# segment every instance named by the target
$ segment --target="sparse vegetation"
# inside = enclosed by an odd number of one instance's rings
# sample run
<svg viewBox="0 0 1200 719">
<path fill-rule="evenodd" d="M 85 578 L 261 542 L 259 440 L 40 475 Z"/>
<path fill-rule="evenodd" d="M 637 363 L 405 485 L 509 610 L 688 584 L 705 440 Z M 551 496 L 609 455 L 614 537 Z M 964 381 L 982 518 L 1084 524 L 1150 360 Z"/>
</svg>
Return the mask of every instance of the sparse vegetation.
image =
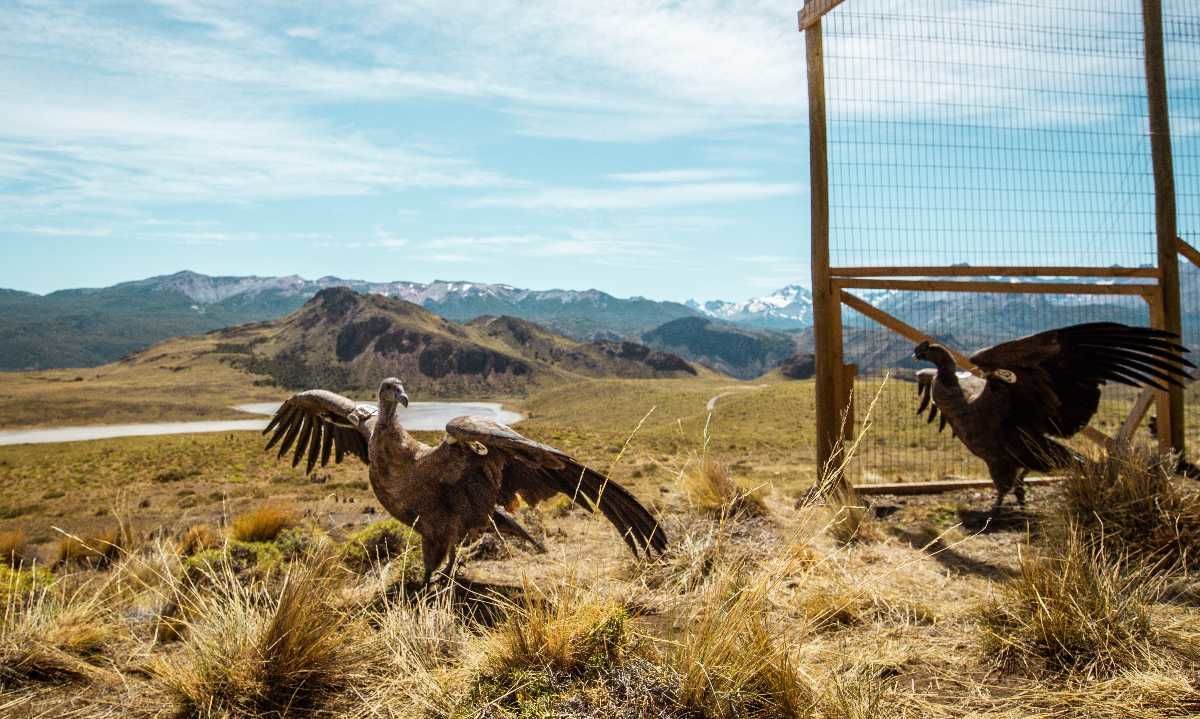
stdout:
<svg viewBox="0 0 1200 719">
<path fill-rule="evenodd" d="M 819 483 L 812 502 L 794 502 L 814 480 L 807 382 L 781 383 L 724 397 L 711 417 L 704 405 L 729 382 L 702 377 L 685 381 L 606 381 L 551 389 L 528 400 L 522 430 L 611 472 L 662 517 L 672 544 L 662 561 L 632 563 L 605 523 L 563 502 L 527 510 L 550 552 L 466 556 L 459 587 L 443 584 L 416 593 L 411 580 L 421 569 L 419 542 L 408 527 L 383 517 L 355 460 L 331 467 L 319 486 L 264 452 L 254 433 L 140 438 L 60 445 L 0 448 L 0 503 L 15 507 L 40 505 L 0 526 L 25 535 L 19 572 L 1 560 L 0 693 L 41 715 L 93 717 L 123 711 L 134 714 L 545 719 L 553 717 L 699 719 L 794 716 L 833 719 L 876 717 L 1171 717 L 1200 712 L 1200 604 L 1186 532 L 1191 485 L 1170 475 L 1136 475 L 1037 491 L 1021 527 L 976 534 L 960 525 L 988 496 L 880 499 L 872 512 L 833 483 Z M 150 506 L 136 509 L 118 550 L 100 562 L 80 548 L 48 572 L 64 528 L 90 546 L 113 530 L 110 507 L 119 487 Z M 292 509 L 292 525 L 239 538 L 234 523 L 268 505 Z M 703 485 L 724 484 L 706 510 L 687 490 L 680 469 L 701 467 L 702 455 L 715 460 Z M 758 509 L 733 509 L 738 497 L 754 486 L 772 490 L 753 494 Z M 862 446 L 894 440 L 883 417 Z M 862 514 L 839 523 L 844 507 L 859 507 Z"/>
</svg>

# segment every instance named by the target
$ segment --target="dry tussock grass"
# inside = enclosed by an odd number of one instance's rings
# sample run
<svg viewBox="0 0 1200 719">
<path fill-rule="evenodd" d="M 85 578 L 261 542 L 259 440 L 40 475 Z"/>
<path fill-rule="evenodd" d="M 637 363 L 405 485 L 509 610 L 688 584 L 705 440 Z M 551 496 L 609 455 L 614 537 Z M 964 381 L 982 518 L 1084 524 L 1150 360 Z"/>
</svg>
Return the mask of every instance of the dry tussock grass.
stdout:
<svg viewBox="0 0 1200 719">
<path fill-rule="evenodd" d="M 1200 489 L 1180 484 L 1174 473 L 1176 458 L 1148 447 L 1133 447 L 1112 453 L 1105 461 L 1085 463 L 1073 469 L 1064 486 L 1066 517 L 1074 525 L 1086 531 L 1093 543 L 1104 546 L 1112 553 L 1131 556 L 1164 572 L 1200 570 Z"/>
<path fill-rule="evenodd" d="M 177 544 L 177 548 L 180 555 L 190 557 L 206 550 L 220 547 L 223 543 L 223 536 L 218 529 L 207 523 L 190 525 L 180 536 Z"/>
<path fill-rule="evenodd" d="M 619 602 L 587 592 L 572 584 L 564 584 L 545 590 L 526 584 L 520 600 L 509 608 L 507 619 L 489 635 L 483 649 L 483 671 L 490 676 L 507 676 L 530 670 L 572 674 L 586 669 L 619 664 L 627 647 L 627 613 Z"/>
<path fill-rule="evenodd" d="M 372 617 L 380 659 L 378 681 L 369 688 L 363 716 L 421 714 L 446 717 L 452 713 L 457 700 L 452 683 L 447 681 L 453 671 L 470 657 L 473 643 L 477 638 L 477 631 L 454 607 L 453 587 L 444 587 L 417 600 L 410 598 L 385 603 L 382 611 Z"/>
<path fill-rule="evenodd" d="M 111 578 L 102 578 L 76 583 L 64 577 L 35 587 L 30 593 L 7 596 L 0 628 L 0 685 L 80 679 L 111 679 L 110 673 L 96 664 L 111 645 L 124 635 L 119 619 L 114 613 L 116 592 Z"/>
<path fill-rule="evenodd" d="M 96 568 L 104 568 L 111 565 L 131 549 L 133 543 L 131 534 L 125 525 L 119 524 L 92 535 L 84 537 L 66 533 L 55 545 L 51 553 L 50 565 L 55 566 L 78 565 Z"/>
<path fill-rule="evenodd" d="M 796 575 L 798 567 L 811 572 L 812 564 L 785 561 L 748 576 L 733 571 L 722 576 L 699 605 L 697 616 L 668 659 L 668 668 L 676 686 L 679 705 L 686 716 L 696 715 L 721 719 L 752 717 L 863 719 L 893 715 L 888 685 L 866 671 L 832 672 L 821 676 L 800 666 L 792 652 L 796 635 L 771 621 L 779 612 L 772 604 L 772 597 L 777 597 L 784 578 Z"/>
<path fill-rule="evenodd" d="M 236 540 L 250 542 L 267 542 L 275 540 L 281 532 L 297 525 L 300 520 L 300 513 L 294 506 L 278 503 L 267 503 L 234 518 L 231 527 L 231 537 Z"/>
<path fill-rule="evenodd" d="M 1071 530 L 1057 551 L 1034 551 L 1021 556 L 1020 575 L 1000 587 L 997 598 L 984 606 L 981 617 L 986 646 L 1003 664 L 1029 670 L 1071 671 L 1090 676 L 1111 676 L 1123 671 L 1148 667 L 1161 638 L 1153 625 L 1151 604 L 1161 593 L 1161 582 L 1150 577 L 1144 568 L 1109 556 L 1102 548 L 1093 546 L 1079 530 Z"/>
<path fill-rule="evenodd" d="M 764 488 L 744 488 L 734 480 L 727 465 L 706 453 L 690 461 L 680 475 L 679 483 L 694 511 L 708 516 L 749 518 L 763 516 L 768 512 L 764 498 Z"/>
<path fill-rule="evenodd" d="M 153 675 L 179 704 L 182 715 L 199 717 L 232 715 L 253 716 L 299 712 L 327 704 L 338 692 L 358 679 L 374 644 L 362 641 L 359 627 L 334 605 L 340 583 L 328 560 L 320 560 L 310 565 L 292 569 L 283 576 L 277 591 L 262 585 L 246 586 L 229 570 L 213 569 L 209 580 L 187 592 L 182 632 L 184 639 L 178 651 L 159 658 L 152 666 Z"/>
<path fill-rule="evenodd" d="M 768 488 L 764 486 L 754 487 L 745 487 L 736 482 L 727 464 L 709 454 L 709 446 L 712 438 L 710 428 L 712 417 L 711 411 L 706 418 L 701 437 L 701 446 L 699 452 L 691 452 L 678 472 L 677 482 L 693 511 L 706 516 L 718 518 L 751 518 L 767 515 L 768 509 L 764 500 Z"/>
<path fill-rule="evenodd" d="M 737 577 L 731 577 L 711 591 L 695 622 L 686 632 L 670 660 L 676 676 L 679 701 L 686 710 L 719 719 L 749 716 L 802 717 L 816 702 L 810 687 L 802 683 L 786 648 L 766 621 L 769 583 L 762 580 L 745 585 Z"/>
<path fill-rule="evenodd" d="M 0 561 L 14 568 L 19 567 L 25 560 L 25 556 L 28 550 L 28 541 L 26 533 L 20 529 L 0 532 Z"/>
</svg>

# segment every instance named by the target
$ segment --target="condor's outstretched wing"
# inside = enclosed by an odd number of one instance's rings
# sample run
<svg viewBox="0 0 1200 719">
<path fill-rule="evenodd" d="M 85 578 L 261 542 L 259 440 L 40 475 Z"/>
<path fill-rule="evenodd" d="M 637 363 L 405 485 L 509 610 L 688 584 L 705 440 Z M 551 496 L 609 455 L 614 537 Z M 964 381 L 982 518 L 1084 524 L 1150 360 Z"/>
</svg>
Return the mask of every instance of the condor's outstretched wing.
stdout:
<svg viewBox="0 0 1200 719">
<path fill-rule="evenodd" d="M 1012 427 L 1028 435 L 1072 436 L 1086 426 L 1098 408 L 1101 386 L 1110 381 L 1131 386 L 1165 389 L 1167 385 L 1182 385 L 1195 366 L 1183 358 L 1186 348 L 1178 344 L 1178 336 L 1167 331 L 1108 322 L 1098 322 L 1070 326 L 995 345 L 971 356 L 971 361 L 988 375 L 989 389 L 1005 394 L 1009 412 L 1007 419 Z"/>
<path fill-rule="evenodd" d="M 530 504 L 546 499 L 557 493 L 565 494 L 577 504 L 589 511 L 599 510 L 618 530 L 632 552 L 649 556 L 666 551 L 667 537 L 652 514 L 625 488 L 601 474 L 588 468 L 558 449 L 529 439 L 500 423 L 481 417 L 466 416 L 453 419 L 446 426 L 447 433 L 456 441 L 469 446 L 476 452 L 501 453 L 506 458 L 501 489 L 501 502 L 508 503 L 518 496 Z"/>
<path fill-rule="evenodd" d="M 292 466 L 297 466 L 303 457 L 307 458 L 306 473 L 311 473 L 319 458 L 321 466 L 327 466 L 332 452 L 335 462 L 340 463 L 347 452 L 369 464 L 368 446 L 378 411 L 374 405 L 359 403 L 332 392 L 321 390 L 308 390 L 294 395 L 283 403 L 263 432 L 264 435 L 274 431 L 266 446 L 267 451 L 279 443 L 278 457 L 282 457 L 294 446 Z"/>
</svg>

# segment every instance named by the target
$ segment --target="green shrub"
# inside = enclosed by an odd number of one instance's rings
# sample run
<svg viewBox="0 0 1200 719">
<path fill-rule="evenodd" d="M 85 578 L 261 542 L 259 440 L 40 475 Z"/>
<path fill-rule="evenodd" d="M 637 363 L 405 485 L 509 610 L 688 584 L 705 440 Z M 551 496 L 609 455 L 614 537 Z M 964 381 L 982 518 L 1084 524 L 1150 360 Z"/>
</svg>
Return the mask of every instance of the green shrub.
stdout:
<svg viewBox="0 0 1200 719">
<path fill-rule="evenodd" d="M 409 528 L 397 520 L 387 519 L 370 525 L 350 536 L 342 549 L 342 559 L 349 566 L 360 571 L 365 571 L 376 565 L 399 559 L 406 565 L 420 571 L 421 567 L 420 537 Z"/>
</svg>

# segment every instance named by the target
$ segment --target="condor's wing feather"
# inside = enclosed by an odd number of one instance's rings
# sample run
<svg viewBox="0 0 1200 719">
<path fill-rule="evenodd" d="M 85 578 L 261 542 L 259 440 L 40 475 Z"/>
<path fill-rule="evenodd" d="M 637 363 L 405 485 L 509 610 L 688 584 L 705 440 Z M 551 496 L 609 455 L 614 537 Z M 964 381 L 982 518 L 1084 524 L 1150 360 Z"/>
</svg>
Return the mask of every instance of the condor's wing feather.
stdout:
<svg viewBox="0 0 1200 719">
<path fill-rule="evenodd" d="M 282 458 L 293 446 L 292 466 L 297 466 L 302 458 L 306 459 L 306 473 L 311 473 L 316 465 L 327 466 L 332 450 L 338 463 L 346 453 L 355 455 L 365 462 L 369 462 L 368 444 L 374 427 L 377 410 L 373 405 L 358 403 L 335 393 L 322 390 L 310 390 L 294 395 L 282 404 L 262 434 L 273 433 L 266 446 L 268 450 L 278 444 L 278 457 Z"/>
<path fill-rule="evenodd" d="M 1181 356 L 1188 351 L 1178 343 L 1178 336 L 1167 331 L 1108 322 L 1094 322 L 1064 327 L 996 345 L 976 353 L 970 358 L 977 366 L 1011 385 L 1010 393 L 1017 398 L 1010 421 L 1027 433 L 1069 437 L 1084 428 L 1098 409 L 1101 386 L 1110 381 L 1131 386 L 1164 389 L 1169 385 L 1179 385 L 1191 378 L 1190 371 L 1195 366 Z"/>
<path fill-rule="evenodd" d="M 985 370 L 1007 369 L 1013 372 L 1022 367 L 1038 367 L 1097 384 L 1112 381 L 1137 387 L 1149 386 L 1164 390 L 1168 384 L 1181 386 L 1190 376 L 1188 370 L 1196 367 L 1181 356 L 1188 351 L 1178 343 L 1178 335 L 1163 330 L 1106 322 L 1096 322 L 1069 326 L 1002 343 L 975 353 L 970 359 L 977 366 Z"/>
<path fill-rule="evenodd" d="M 632 552 L 649 554 L 665 552 L 668 539 L 654 516 L 625 488 L 596 471 L 585 466 L 560 450 L 524 437 L 505 425 L 480 417 L 459 417 L 446 424 L 446 432 L 455 440 L 472 446 L 481 445 L 486 451 L 503 453 L 506 457 L 501 496 L 506 502 L 517 495 L 532 504 L 558 493 L 568 496 L 578 505 L 590 511 L 598 509 L 616 528 Z"/>
</svg>

